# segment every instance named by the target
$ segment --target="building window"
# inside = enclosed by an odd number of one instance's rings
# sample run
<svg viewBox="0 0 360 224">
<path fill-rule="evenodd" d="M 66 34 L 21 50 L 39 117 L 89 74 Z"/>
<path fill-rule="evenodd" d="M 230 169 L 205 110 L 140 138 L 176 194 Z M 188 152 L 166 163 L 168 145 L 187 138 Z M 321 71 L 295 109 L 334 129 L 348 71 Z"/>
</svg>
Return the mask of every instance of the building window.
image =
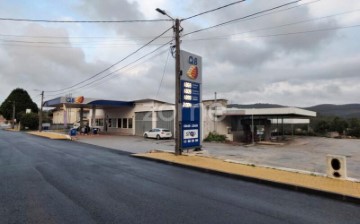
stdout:
<svg viewBox="0 0 360 224">
<path fill-rule="evenodd" d="M 120 118 L 118 118 L 118 126 L 116 127 L 121 128 L 122 128 L 122 119 Z"/>
<path fill-rule="evenodd" d="M 95 126 L 102 126 L 100 127 L 104 126 L 104 120 L 102 119 L 95 119 Z"/>
<path fill-rule="evenodd" d="M 115 118 L 111 118 L 109 122 L 111 125 L 111 126 L 108 127 L 116 128 L 117 123 L 117 119 Z"/>
<path fill-rule="evenodd" d="M 123 128 L 128 128 L 128 125 L 127 118 L 123 118 Z"/>
<path fill-rule="evenodd" d="M 133 128 L 133 120 L 134 119 L 130 118 L 128 120 L 128 128 L 131 129 Z"/>
</svg>

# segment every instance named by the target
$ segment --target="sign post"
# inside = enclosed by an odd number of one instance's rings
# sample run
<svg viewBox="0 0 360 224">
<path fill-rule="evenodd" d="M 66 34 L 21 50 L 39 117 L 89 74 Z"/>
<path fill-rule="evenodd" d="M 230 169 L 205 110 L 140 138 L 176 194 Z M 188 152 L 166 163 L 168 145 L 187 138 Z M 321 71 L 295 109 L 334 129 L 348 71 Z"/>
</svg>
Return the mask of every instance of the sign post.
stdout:
<svg viewBox="0 0 360 224">
<path fill-rule="evenodd" d="M 180 80 L 180 92 L 181 114 L 179 122 L 180 122 L 181 145 L 181 149 L 201 148 L 201 103 L 202 67 L 202 59 L 200 56 L 181 50 L 180 53 L 180 65 L 182 73 Z"/>
</svg>

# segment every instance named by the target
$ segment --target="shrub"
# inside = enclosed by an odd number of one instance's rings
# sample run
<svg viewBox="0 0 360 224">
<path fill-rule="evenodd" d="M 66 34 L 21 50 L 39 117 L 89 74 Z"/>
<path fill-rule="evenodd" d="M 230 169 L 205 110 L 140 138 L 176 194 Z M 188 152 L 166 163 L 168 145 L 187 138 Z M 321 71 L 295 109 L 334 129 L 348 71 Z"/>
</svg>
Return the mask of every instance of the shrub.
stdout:
<svg viewBox="0 0 360 224">
<path fill-rule="evenodd" d="M 36 130 L 38 127 L 39 121 L 38 114 L 36 113 L 29 113 L 27 114 L 23 114 L 20 119 L 21 125 L 23 130 L 26 127 L 30 129 L 31 130 Z"/>
<path fill-rule="evenodd" d="M 204 139 L 204 141 L 209 142 L 224 142 L 226 140 L 226 136 L 224 135 L 218 134 L 214 132 L 210 132 L 208 136 Z"/>
</svg>

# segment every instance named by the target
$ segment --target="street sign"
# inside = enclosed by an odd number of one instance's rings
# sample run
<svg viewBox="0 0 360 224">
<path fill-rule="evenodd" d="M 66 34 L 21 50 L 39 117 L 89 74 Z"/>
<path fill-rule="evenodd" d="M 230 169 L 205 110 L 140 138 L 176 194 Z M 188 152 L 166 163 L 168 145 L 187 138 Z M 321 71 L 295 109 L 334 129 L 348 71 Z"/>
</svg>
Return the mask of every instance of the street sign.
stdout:
<svg viewBox="0 0 360 224">
<path fill-rule="evenodd" d="M 181 50 L 180 53 L 180 65 L 182 73 L 180 80 L 180 90 L 181 98 L 180 96 L 181 106 L 181 115 L 179 117 L 181 124 L 181 148 L 185 149 L 188 148 L 196 148 L 201 147 L 201 95 L 202 73 L 202 59 L 200 56 Z"/>
</svg>

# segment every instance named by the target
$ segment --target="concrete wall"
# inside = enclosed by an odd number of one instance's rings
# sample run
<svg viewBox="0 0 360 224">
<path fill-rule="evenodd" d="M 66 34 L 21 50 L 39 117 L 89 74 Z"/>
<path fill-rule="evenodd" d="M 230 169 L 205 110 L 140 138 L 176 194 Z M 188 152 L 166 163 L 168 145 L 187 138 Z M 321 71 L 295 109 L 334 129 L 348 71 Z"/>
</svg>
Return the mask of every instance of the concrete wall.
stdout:
<svg viewBox="0 0 360 224">
<path fill-rule="evenodd" d="M 72 124 L 80 120 L 79 111 L 79 109 L 71 108 L 73 109 L 67 109 L 66 114 L 67 112 L 67 122 L 68 124 Z M 64 110 L 53 111 L 53 124 L 64 124 Z"/>
<path fill-rule="evenodd" d="M 214 116 L 216 110 L 217 113 L 227 107 L 227 100 L 222 99 L 218 99 L 215 104 L 215 100 L 211 100 L 203 101 L 202 106 L 202 139 L 206 138 L 210 132 L 214 132 L 215 131 L 220 134 L 226 135 L 228 141 L 233 141 L 233 135 L 231 132 L 231 117 L 218 116 Z"/>
<path fill-rule="evenodd" d="M 113 109 L 108 109 L 104 110 L 104 115 L 106 122 L 105 122 L 107 126 L 107 131 L 110 133 L 126 135 L 134 135 L 135 133 L 134 118 L 135 116 L 133 107 L 123 107 L 119 108 Z M 131 119 L 132 121 L 132 126 L 133 127 L 129 128 L 129 121 L 127 121 L 127 128 L 122 127 L 118 127 L 118 119 L 122 119 L 122 124 L 125 117 L 127 120 Z M 114 119 L 115 126 L 114 124 L 110 124 L 109 122 L 110 118 L 113 122 Z"/>
</svg>

